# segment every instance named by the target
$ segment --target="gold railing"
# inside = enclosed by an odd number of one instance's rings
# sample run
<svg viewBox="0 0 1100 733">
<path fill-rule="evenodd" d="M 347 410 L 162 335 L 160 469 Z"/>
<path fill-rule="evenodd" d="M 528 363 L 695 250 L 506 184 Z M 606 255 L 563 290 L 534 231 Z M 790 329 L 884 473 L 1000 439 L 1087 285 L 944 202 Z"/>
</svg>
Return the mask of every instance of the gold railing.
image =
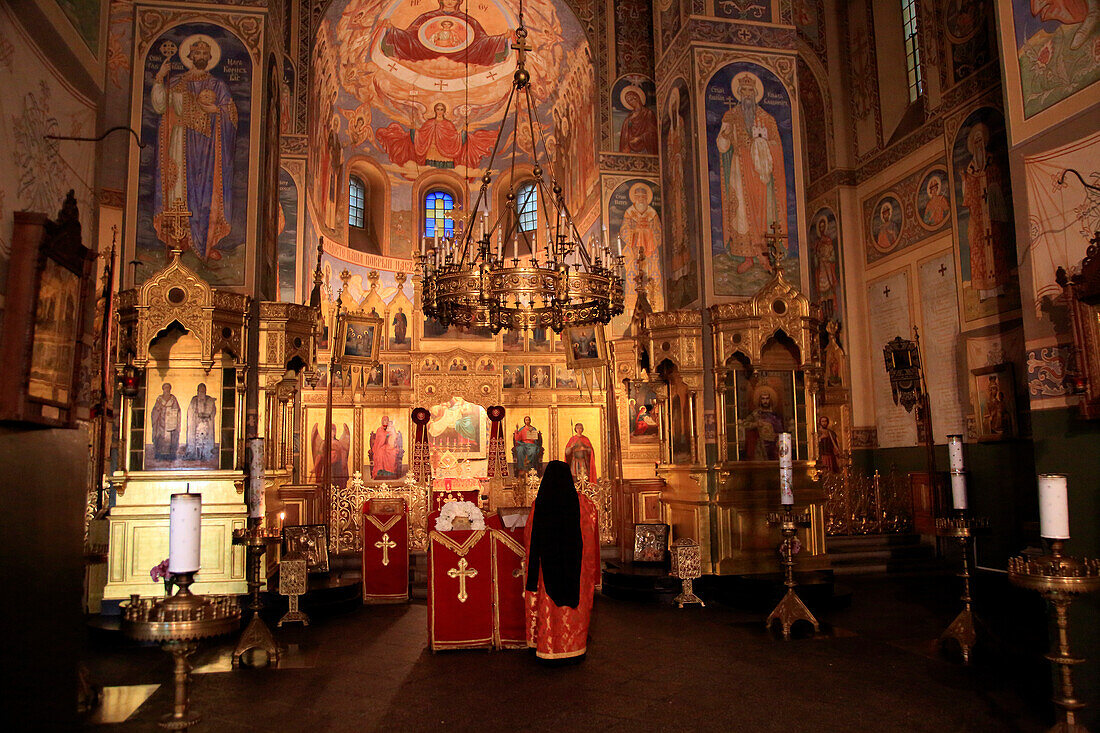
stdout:
<svg viewBox="0 0 1100 733">
<path fill-rule="evenodd" d="M 615 545 L 615 530 L 613 509 L 614 505 L 614 492 L 612 482 L 606 478 L 598 480 L 596 484 L 589 484 L 585 476 L 576 481 L 578 492 L 592 500 L 597 509 L 601 545 Z"/>
<path fill-rule="evenodd" d="M 362 552 L 362 506 L 366 500 L 380 498 L 404 498 L 408 508 L 409 542 L 411 551 L 424 551 L 427 547 L 428 486 L 417 483 L 410 475 L 401 483 L 370 485 L 363 483 L 361 473 L 356 472 L 344 488 L 332 486 L 329 531 L 330 552 L 337 554 L 357 554 Z"/>
<path fill-rule="evenodd" d="M 876 470 L 873 476 L 854 475 L 849 465 L 840 472 L 823 474 L 822 481 L 826 496 L 825 513 L 826 531 L 828 535 L 856 535 L 904 533 L 912 531 L 912 508 L 911 491 L 906 476 L 901 476 L 893 469 L 884 477 Z"/>
</svg>

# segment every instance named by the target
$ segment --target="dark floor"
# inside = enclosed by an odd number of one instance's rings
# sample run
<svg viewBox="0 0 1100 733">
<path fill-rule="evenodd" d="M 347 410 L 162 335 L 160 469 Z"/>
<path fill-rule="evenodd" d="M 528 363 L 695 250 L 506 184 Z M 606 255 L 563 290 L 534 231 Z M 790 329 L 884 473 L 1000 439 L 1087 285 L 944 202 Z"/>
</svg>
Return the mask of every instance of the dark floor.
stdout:
<svg viewBox="0 0 1100 733">
<path fill-rule="evenodd" d="M 986 596 L 990 628 L 974 665 L 965 668 L 938 655 L 934 641 L 958 611 L 956 580 L 949 576 L 843 579 L 851 597 L 831 608 L 818 607 L 823 633 L 785 643 L 765 632 L 758 603 L 738 603 L 736 596 L 720 602 L 714 588 L 706 608 L 678 609 L 663 603 L 597 598 L 587 661 L 578 667 L 545 669 L 525 651 L 428 653 L 425 605 L 361 607 L 340 613 L 315 616 L 312 626 L 278 630 L 292 668 L 228 671 L 228 657 L 235 638 L 205 645 L 196 656 L 192 703 L 205 720 L 198 730 L 222 731 L 463 730 L 647 730 L 670 729 L 740 731 L 1039 731 L 1053 723 L 1047 663 L 1039 657 L 1045 645 L 1045 627 L 1029 632 L 1012 620 L 1043 610 L 1024 596 L 1014 596 L 1001 577 L 976 578 L 975 597 Z M 169 707 L 170 658 L 156 647 L 138 647 L 114 635 L 90 631 L 87 665 L 96 683 L 134 692 L 136 701 L 156 689 L 123 724 L 88 726 L 103 731 L 155 730 L 155 722 Z"/>
</svg>

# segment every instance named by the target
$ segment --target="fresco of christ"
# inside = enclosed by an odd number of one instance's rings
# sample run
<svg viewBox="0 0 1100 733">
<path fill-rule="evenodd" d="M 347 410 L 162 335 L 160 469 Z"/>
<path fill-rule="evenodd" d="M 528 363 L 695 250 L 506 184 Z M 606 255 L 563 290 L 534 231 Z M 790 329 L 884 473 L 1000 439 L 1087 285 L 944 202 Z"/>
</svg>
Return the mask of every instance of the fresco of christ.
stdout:
<svg viewBox="0 0 1100 733">
<path fill-rule="evenodd" d="M 461 63 L 489 66 L 503 62 L 509 51 L 509 38 L 507 34 L 489 35 L 478 21 L 460 10 L 460 0 L 437 0 L 438 8 L 421 14 L 405 29 L 397 28 L 384 21 L 385 29 L 381 42 L 382 52 L 392 58 L 402 61 L 422 61 L 442 58 Z"/>
</svg>

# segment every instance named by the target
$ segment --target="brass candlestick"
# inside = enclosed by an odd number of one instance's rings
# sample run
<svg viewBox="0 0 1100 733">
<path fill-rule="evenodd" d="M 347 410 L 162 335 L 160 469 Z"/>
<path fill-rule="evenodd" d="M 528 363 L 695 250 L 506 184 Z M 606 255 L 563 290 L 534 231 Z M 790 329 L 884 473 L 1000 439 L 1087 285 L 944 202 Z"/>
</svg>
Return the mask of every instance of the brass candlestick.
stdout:
<svg viewBox="0 0 1100 733">
<path fill-rule="evenodd" d="M 821 632 L 819 623 L 794 590 L 796 585 L 793 577 L 794 557 L 794 545 L 798 527 L 807 527 L 811 524 L 808 513 L 795 517 L 792 505 L 784 505 L 783 512 L 772 512 L 767 515 L 768 526 L 779 526 L 783 536 L 781 565 L 784 569 L 786 592 L 784 596 L 766 620 L 766 628 L 770 628 L 774 620 L 780 620 L 784 640 L 790 640 L 790 630 L 794 623 L 801 619 L 812 624 L 815 633 Z"/>
<path fill-rule="evenodd" d="M 1051 553 L 1034 559 L 1023 556 L 1009 559 L 1008 574 L 1011 582 L 1021 587 L 1038 592 L 1053 605 L 1058 629 L 1058 652 L 1044 656 L 1059 668 L 1061 685 L 1054 693 L 1053 702 L 1061 711 L 1061 720 L 1050 729 L 1051 733 L 1087 733 L 1086 728 L 1076 722 L 1076 711 L 1086 705 L 1075 697 L 1072 681 L 1072 666 L 1085 660 L 1070 654 L 1068 639 L 1068 607 L 1077 595 L 1094 592 L 1100 588 L 1100 560 L 1084 558 L 1077 559 L 1062 554 L 1064 540 L 1051 540 Z"/>
<path fill-rule="evenodd" d="M 976 644 L 977 636 L 977 621 L 971 606 L 969 555 L 974 530 L 988 529 L 989 519 L 970 517 L 965 510 L 959 510 L 955 517 L 936 519 L 937 535 L 943 537 L 953 537 L 957 539 L 962 551 L 962 570 L 958 575 L 963 581 L 961 598 L 963 609 L 942 634 L 939 641 L 941 646 L 950 639 L 959 644 L 963 664 L 969 664 L 971 652 Z"/>
<path fill-rule="evenodd" d="M 265 529 L 260 525 L 233 531 L 233 544 L 246 546 L 248 565 L 248 577 L 247 584 L 252 598 L 248 607 L 252 612 L 252 617 L 241 637 L 232 655 L 232 667 L 237 668 L 246 652 L 258 650 L 265 652 L 267 661 L 277 665 L 279 658 L 279 648 L 271 632 L 260 616 L 263 603 L 260 591 L 263 584 L 260 577 L 262 559 L 268 544 L 277 544 L 281 539 L 281 531 L 276 528 Z M 252 665 L 245 657 L 245 665 Z"/>
<path fill-rule="evenodd" d="M 229 633 L 239 626 L 241 614 L 236 597 L 223 595 L 211 596 L 195 596 L 188 588 L 193 582 L 194 573 L 174 574 L 174 581 L 179 591 L 172 597 L 143 598 L 135 594 L 128 601 L 121 604 L 122 616 L 121 630 L 128 636 L 139 641 L 157 641 L 174 658 L 174 696 L 173 711 L 159 720 L 160 727 L 170 730 L 185 730 L 200 721 L 200 716 L 189 709 L 189 688 L 191 667 L 188 659 L 197 649 L 197 640 Z"/>
</svg>

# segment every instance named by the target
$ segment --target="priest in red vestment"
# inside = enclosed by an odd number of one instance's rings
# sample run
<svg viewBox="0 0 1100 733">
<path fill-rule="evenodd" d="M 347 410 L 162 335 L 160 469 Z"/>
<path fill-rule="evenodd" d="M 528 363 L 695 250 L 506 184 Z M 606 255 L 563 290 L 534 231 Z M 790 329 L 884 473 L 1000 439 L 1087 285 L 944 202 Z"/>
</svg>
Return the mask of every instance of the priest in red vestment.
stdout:
<svg viewBox="0 0 1100 733">
<path fill-rule="evenodd" d="M 600 553 L 597 510 L 591 501 L 577 492 L 568 465 L 561 461 L 552 461 L 547 464 L 537 497 L 526 526 L 527 564 L 526 598 L 527 618 L 527 643 L 542 661 L 566 660 L 581 661 L 586 653 L 588 632 L 595 591 L 600 579 Z"/>
</svg>

